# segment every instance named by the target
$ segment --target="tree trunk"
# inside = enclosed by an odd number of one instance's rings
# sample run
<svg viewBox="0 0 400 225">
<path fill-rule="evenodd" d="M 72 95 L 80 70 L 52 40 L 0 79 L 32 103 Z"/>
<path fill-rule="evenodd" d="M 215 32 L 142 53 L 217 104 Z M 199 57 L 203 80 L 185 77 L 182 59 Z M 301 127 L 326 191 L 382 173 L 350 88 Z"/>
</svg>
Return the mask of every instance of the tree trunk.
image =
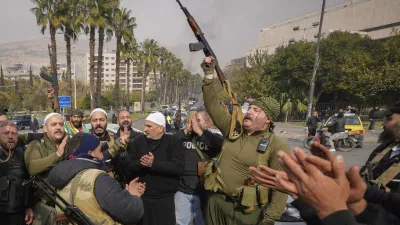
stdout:
<svg viewBox="0 0 400 225">
<path fill-rule="evenodd" d="M 66 76 L 67 84 L 67 95 L 71 96 L 72 99 L 72 92 L 71 71 L 71 39 L 68 35 L 71 35 L 72 35 L 72 32 L 68 32 L 67 30 L 67 35 L 64 35 L 64 38 L 66 42 L 66 51 L 67 69 L 67 78 Z"/>
<path fill-rule="evenodd" d="M 33 72 L 31 67 L 30 65 L 29 74 L 29 82 L 31 87 L 33 87 Z M 1 80 L 3 80 L 3 74 L 1 74 L 2 78 Z"/>
<path fill-rule="evenodd" d="M 158 85 L 158 81 L 156 72 L 156 68 L 153 68 L 154 81 L 155 85 L 155 90 L 156 98 L 157 100 L 160 92 Z"/>
<path fill-rule="evenodd" d="M 130 78 L 130 58 L 128 58 L 124 61 L 126 61 L 127 67 L 127 77 L 126 84 L 127 82 L 126 89 L 127 94 L 126 101 L 126 106 L 128 111 L 129 111 L 130 101 L 130 96 L 129 98 L 130 92 L 130 85 L 131 87 Z"/>
<path fill-rule="evenodd" d="M 51 62 L 51 68 L 52 76 L 53 80 L 57 82 L 57 85 L 54 85 L 54 91 L 53 108 L 54 112 L 60 112 L 60 107 L 58 99 L 59 93 L 58 81 L 57 70 L 57 59 L 56 40 L 56 31 L 55 27 L 50 24 L 51 47 L 51 55 L 52 53 Z"/>
<path fill-rule="evenodd" d="M 100 104 L 101 98 L 101 80 L 103 73 L 102 64 L 103 66 L 103 54 L 104 36 L 104 28 L 102 28 L 100 27 L 98 31 L 99 38 L 98 39 L 98 59 L 97 78 L 96 84 L 95 105 L 99 107 L 101 103 Z"/>
<path fill-rule="evenodd" d="M 178 95 L 179 83 L 177 78 L 176 83 L 176 87 L 175 88 L 176 92 L 175 96 L 174 103 L 178 100 Z"/>
<path fill-rule="evenodd" d="M 120 50 L 119 46 L 121 45 L 121 41 L 122 37 L 117 37 L 117 42 L 116 59 L 116 68 L 115 70 L 116 76 L 114 92 L 115 102 L 115 110 L 118 110 L 120 105 L 119 102 L 119 88 L 120 90 L 119 83 L 119 79 L 120 61 Z"/>
<path fill-rule="evenodd" d="M 142 78 L 142 82 L 141 99 L 141 114 L 144 115 L 145 107 L 145 93 L 147 77 L 146 74 L 147 69 L 148 65 L 147 67 L 147 61 L 144 66 L 143 74 Z"/>
<path fill-rule="evenodd" d="M 166 103 L 167 89 L 168 82 L 167 75 L 168 74 L 164 74 L 164 89 L 163 102 L 165 106 Z"/>
<path fill-rule="evenodd" d="M 92 111 L 95 107 L 95 103 L 94 100 L 96 92 L 95 91 L 94 69 L 95 67 L 94 63 L 95 51 L 95 28 L 96 27 L 92 26 L 90 28 L 90 41 L 89 45 L 90 49 L 90 70 L 89 68 L 90 76 L 90 98 L 91 96 L 90 107 Z"/>
<path fill-rule="evenodd" d="M 1 72 L 0 76 L 1 74 L 0 79 L 1 86 L 2 86 L 6 85 L 4 83 L 4 77 L 2 65 L 1 64 L 0 72 Z"/>
</svg>

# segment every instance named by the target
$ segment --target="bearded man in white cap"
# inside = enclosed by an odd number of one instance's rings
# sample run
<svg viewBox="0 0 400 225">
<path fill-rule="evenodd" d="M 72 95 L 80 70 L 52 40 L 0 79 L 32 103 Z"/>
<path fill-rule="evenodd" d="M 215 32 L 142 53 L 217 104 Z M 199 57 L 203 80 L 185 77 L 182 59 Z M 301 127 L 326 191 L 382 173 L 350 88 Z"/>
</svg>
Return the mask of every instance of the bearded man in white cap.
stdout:
<svg viewBox="0 0 400 225">
<path fill-rule="evenodd" d="M 165 133 L 166 121 L 164 116 L 160 111 L 149 115 L 145 121 L 144 135 L 139 136 L 135 138 L 128 148 L 129 160 L 126 166 L 128 174 L 128 181 L 132 180 L 136 177 L 139 177 L 139 181 L 146 184 L 146 191 L 142 197 L 144 208 L 144 215 L 141 221 L 136 225 L 155 225 L 159 224 L 176 225 L 174 196 L 177 191 L 180 177 L 183 173 L 184 167 L 184 152 L 182 142 L 176 137 Z"/>
<path fill-rule="evenodd" d="M 98 138 L 101 144 L 101 149 L 104 156 L 104 159 L 106 163 L 106 167 L 105 170 L 112 176 L 114 176 L 112 163 L 115 158 L 121 151 L 125 150 L 127 145 L 129 142 L 129 135 L 125 132 L 121 132 L 119 138 L 115 139 L 112 134 L 107 131 L 107 126 L 108 124 L 107 119 L 107 115 L 106 111 L 100 108 L 95 108 L 90 114 L 90 120 L 92 129 L 89 131 Z"/>
<path fill-rule="evenodd" d="M 28 144 L 27 148 L 24 153 L 24 157 L 27 170 L 31 176 L 39 175 L 45 179 L 47 179 L 50 170 L 59 162 L 64 159 L 64 153 L 67 140 L 69 135 L 65 136 L 64 121 L 63 117 L 57 113 L 50 113 L 45 117 L 43 130 L 45 134 L 43 139 L 40 141 L 35 140 Z M 55 203 L 48 198 L 40 191 L 35 190 L 36 203 L 33 210 L 35 217 L 32 225 L 41 224 L 47 225 L 50 224 L 54 224 L 55 209 L 54 207 Z"/>
</svg>

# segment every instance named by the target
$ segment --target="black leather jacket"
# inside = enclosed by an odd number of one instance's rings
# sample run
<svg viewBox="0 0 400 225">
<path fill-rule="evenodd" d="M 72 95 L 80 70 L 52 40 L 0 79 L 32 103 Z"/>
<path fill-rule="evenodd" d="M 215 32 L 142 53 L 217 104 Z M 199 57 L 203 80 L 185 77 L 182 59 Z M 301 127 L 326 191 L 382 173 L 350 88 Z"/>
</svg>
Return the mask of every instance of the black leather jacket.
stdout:
<svg viewBox="0 0 400 225">
<path fill-rule="evenodd" d="M 334 123 L 334 133 L 345 132 L 345 121 L 343 117 L 339 118 L 338 117 Z"/>
</svg>

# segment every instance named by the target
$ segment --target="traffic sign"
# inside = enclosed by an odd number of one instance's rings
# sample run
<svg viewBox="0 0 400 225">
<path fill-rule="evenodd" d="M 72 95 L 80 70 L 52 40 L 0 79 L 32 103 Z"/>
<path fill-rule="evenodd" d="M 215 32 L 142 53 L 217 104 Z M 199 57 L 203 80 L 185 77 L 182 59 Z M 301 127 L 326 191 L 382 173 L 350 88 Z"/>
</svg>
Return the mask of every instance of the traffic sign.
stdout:
<svg viewBox="0 0 400 225">
<path fill-rule="evenodd" d="M 58 96 L 59 104 L 60 104 L 60 108 L 70 108 L 71 106 L 71 97 L 69 96 Z"/>
</svg>

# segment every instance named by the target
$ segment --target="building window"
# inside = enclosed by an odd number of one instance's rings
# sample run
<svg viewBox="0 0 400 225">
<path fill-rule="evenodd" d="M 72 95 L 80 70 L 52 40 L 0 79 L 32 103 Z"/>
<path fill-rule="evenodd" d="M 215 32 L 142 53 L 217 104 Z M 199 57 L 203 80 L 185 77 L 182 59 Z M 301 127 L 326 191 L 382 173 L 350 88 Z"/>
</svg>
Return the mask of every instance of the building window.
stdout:
<svg viewBox="0 0 400 225">
<path fill-rule="evenodd" d="M 116 63 L 111 63 L 112 66 L 116 65 L 114 64 Z"/>
<path fill-rule="evenodd" d="M 111 69 L 111 71 L 115 71 L 115 69 Z"/>
<path fill-rule="evenodd" d="M 109 69 L 106 69 L 106 71 L 109 71 Z"/>
<path fill-rule="evenodd" d="M 108 64 L 110 63 L 106 63 L 106 66 L 110 65 Z"/>
<path fill-rule="evenodd" d="M 109 60 L 109 57 L 106 57 L 106 60 Z"/>
<path fill-rule="evenodd" d="M 115 57 L 111 57 L 111 60 L 115 60 Z"/>
</svg>

